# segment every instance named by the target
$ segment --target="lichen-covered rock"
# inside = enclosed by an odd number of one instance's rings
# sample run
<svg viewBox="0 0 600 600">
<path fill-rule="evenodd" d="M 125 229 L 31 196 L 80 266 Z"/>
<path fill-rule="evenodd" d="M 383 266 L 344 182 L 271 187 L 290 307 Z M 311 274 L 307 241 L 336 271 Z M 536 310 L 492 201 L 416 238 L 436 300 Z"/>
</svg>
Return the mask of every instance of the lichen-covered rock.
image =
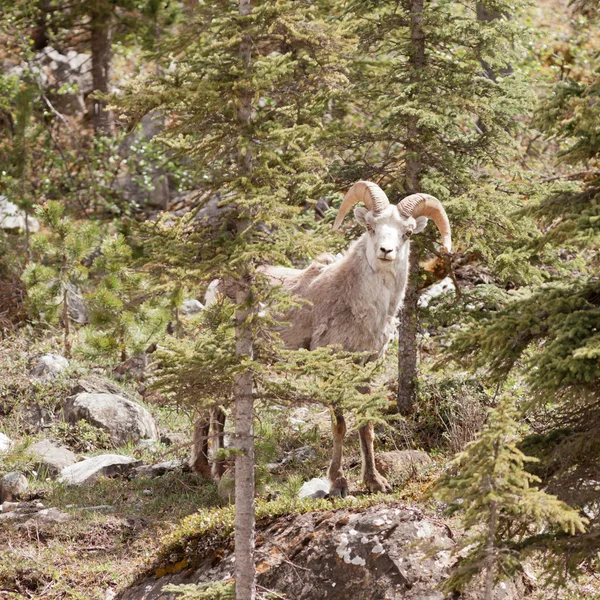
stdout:
<svg viewBox="0 0 600 600">
<path fill-rule="evenodd" d="M 68 398 L 64 406 L 64 417 L 67 422 L 74 423 L 83 420 L 108 432 L 113 443 L 118 446 L 144 439 L 158 439 L 157 427 L 151 414 L 142 406 L 117 394 L 97 393 L 88 393 L 84 392 Z"/>
<path fill-rule="evenodd" d="M 450 531 L 443 521 L 423 514 L 420 510 L 395 503 L 362 508 L 349 508 L 280 517 L 257 523 L 256 558 L 258 582 L 263 588 L 295 600 L 401 600 L 446 600 L 438 585 L 448 577 L 454 562 L 451 551 L 454 545 Z M 119 600 L 175 600 L 176 594 L 163 591 L 164 585 L 214 582 L 232 578 L 234 570 L 232 543 L 217 536 L 204 535 L 197 538 L 189 537 L 175 547 L 167 549 L 163 556 L 169 556 L 169 564 L 157 564 L 155 569 L 119 595 Z M 523 597 L 513 583 L 509 582 L 505 586 L 509 593 L 502 596 L 503 600 L 516 600 Z"/>
<path fill-rule="evenodd" d="M 19 231 L 26 231 L 26 213 L 20 209 L 17 205 L 11 202 L 4 196 L 0 195 L 0 229 Z M 35 217 L 29 216 L 27 218 L 27 223 L 30 233 L 39 231 L 39 222 Z"/>
<path fill-rule="evenodd" d="M 426 452 L 417 450 L 403 450 L 399 451 L 393 451 L 380 453 L 375 456 L 375 463 L 378 471 L 384 475 L 395 474 L 404 477 L 408 477 L 415 473 L 418 469 L 431 464 L 431 459 Z"/>
<path fill-rule="evenodd" d="M 60 355 L 54 354 L 45 354 L 32 358 L 30 365 L 29 376 L 33 378 L 45 381 L 53 379 L 57 376 L 69 366 L 68 360 Z"/>
<path fill-rule="evenodd" d="M 98 477 L 102 476 L 107 477 L 113 477 L 126 473 L 141 462 L 134 458 L 126 456 L 113 454 L 105 454 L 84 460 L 64 469 L 58 479 L 59 482 L 72 485 L 80 485 L 96 481 Z"/>
<path fill-rule="evenodd" d="M 77 462 L 77 457 L 72 451 L 52 440 L 44 439 L 32 445 L 28 450 L 35 457 L 37 461 L 36 471 L 38 472 L 38 476 L 43 476 L 56 477 L 66 468 Z"/>
<path fill-rule="evenodd" d="M 19 498 L 28 488 L 28 480 L 21 472 L 9 472 L 4 475 L 0 481 L 0 503 L 11 502 Z"/>
</svg>

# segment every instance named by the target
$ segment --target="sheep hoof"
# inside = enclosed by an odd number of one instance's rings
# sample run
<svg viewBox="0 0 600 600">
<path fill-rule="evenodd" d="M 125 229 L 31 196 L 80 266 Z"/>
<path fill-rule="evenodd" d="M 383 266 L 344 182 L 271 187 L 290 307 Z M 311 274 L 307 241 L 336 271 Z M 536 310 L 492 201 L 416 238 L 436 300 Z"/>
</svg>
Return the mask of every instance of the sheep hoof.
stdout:
<svg viewBox="0 0 600 600">
<path fill-rule="evenodd" d="M 376 474 L 369 479 L 363 482 L 371 493 L 376 493 L 380 492 L 385 493 L 391 493 L 392 489 L 391 485 L 388 482 L 382 475 Z"/>
</svg>

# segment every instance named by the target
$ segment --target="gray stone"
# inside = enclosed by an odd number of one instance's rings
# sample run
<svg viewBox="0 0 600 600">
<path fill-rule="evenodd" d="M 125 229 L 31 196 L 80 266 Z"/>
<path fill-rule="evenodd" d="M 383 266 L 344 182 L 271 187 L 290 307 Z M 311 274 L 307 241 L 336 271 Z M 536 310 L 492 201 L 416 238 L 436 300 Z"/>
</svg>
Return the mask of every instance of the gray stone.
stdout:
<svg viewBox="0 0 600 600">
<path fill-rule="evenodd" d="M 257 523 L 257 584 L 279 596 L 296 600 L 348 600 L 444 600 L 447 596 L 438 588 L 451 573 L 457 559 L 451 554 L 454 546 L 450 530 L 439 518 L 426 516 L 421 510 L 395 503 L 377 505 L 367 508 L 345 508 L 299 515 L 291 514 Z M 151 572 L 120 594 L 120 600 L 176 600 L 176 593 L 163 591 L 167 584 L 200 584 L 231 579 L 234 573 L 234 553 L 230 539 L 219 540 L 217 536 L 190 533 L 187 540 L 178 539 L 172 553 L 163 548 L 163 559 L 146 572 Z M 516 600 L 522 598 L 523 588 L 507 581 L 508 594 L 494 594 L 495 600 Z M 175 565 L 184 563 L 186 568 L 177 574 Z"/>
<path fill-rule="evenodd" d="M 134 471 L 136 476 L 154 478 L 165 474 L 169 472 L 182 469 L 185 463 L 175 458 L 174 460 L 158 463 L 151 465 L 143 465 L 135 468 Z"/>
<path fill-rule="evenodd" d="M 4 433 L 0 432 L 0 453 L 2 453 L 6 452 L 12 447 L 13 443 L 11 439 L 6 435 Z"/>
<path fill-rule="evenodd" d="M 28 482 L 26 477 L 20 472 L 9 472 L 3 476 L 3 477 L 0 481 L 0 502 L 4 503 L 7 501 L 11 502 L 19 498 L 28 488 Z"/>
<path fill-rule="evenodd" d="M 72 516 L 56 507 L 42 509 L 32 515 L 28 520 L 23 523 L 22 527 L 27 527 L 28 525 L 51 524 L 58 524 L 67 522 L 72 520 Z"/>
<path fill-rule="evenodd" d="M 0 195 L 0 229 L 9 230 L 22 231 L 26 231 L 26 223 L 25 219 L 26 213 L 20 209 L 17 205 L 11 202 L 4 196 Z M 39 222 L 35 217 L 29 216 L 27 219 L 30 233 L 34 233 L 39 231 Z"/>
<path fill-rule="evenodd" d="M 69 366 L 68 360 L 62 356 L 55 354 L 45 354 L 33 358 L 30 363 L 29 377 L 45 381 L 53 379 L 56 377 Z"/>
<path fill-rule="evenodd" d="M 202 303 L 196 299 L 185 299 L 181 308 L 180 311 L 183 315 L 192 315 L 197 314 L 203 311 L 204 307 Z"/>
<path fill-rule="evenodd" d="M 14 502 L 4 501 L 0 506 L 0 511 L 3 512 L 10 512 L 19 506 L 19 502 Z"/>
<path fill-rule="evenodd" d="M 108 432 L 113 443 L 118 446 L 131 442 L 136 442 L 141 439 L 158 439 L 157 427 L 150 413 L 142 406 L 119 395 L 102 393 L 88 393 L 84 392 L 68 398 L 64 406 L 64 417 L 67 422 L 75 423 L 82 419 Z"/>
<path fill-rule="evenodd" d="M 52 440 L 44 439 L 34 444 L 27 450 L 39 461 L 36 467 L 39 476 L 49 476 L 53 478 L 57 476 L 66 468 L 77 462 L 77 457 L 72 451 Z"/>
<path fill-rule="evenodd" d="M 169 446 L 185 444 L 189 442 L 188 436 L 183 433 L 171 432 L 167 432 L 160 435 L 160 440 L 164 445 Z"/>
<path fill-rule="evenodd" d="M 417 450 L 401 450 L 381 453 L 376 455 L 375 462 L 378 471 L 384 475 L 391 474 L 395 474 L 404 477 L 408 477 L 414 474 L 420 469 L 432 463 L 432 460 L 426 452 Z"/>
<path fill-rule="evenodd" d="M 98 477 L 102 476 L 107 477 L 113 477 L 126 473 L 140 462 L 132 457 L 112 454 L 105 454 L 84 460 L 64 469 L 58 479 L 59 482 L 74 485 L 80 485 L 96 481 Z"/>
</svg>

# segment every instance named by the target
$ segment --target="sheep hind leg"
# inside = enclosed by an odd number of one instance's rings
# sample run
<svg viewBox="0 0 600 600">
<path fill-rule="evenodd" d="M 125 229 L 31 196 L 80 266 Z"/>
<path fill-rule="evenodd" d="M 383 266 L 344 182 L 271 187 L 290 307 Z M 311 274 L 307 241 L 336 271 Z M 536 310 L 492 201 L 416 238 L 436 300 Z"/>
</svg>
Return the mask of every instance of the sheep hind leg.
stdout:
<svg viewBox="0 0 600 600">
<path fill-rule="evenodd" d="M 362 463 L 362 477 L 364 485 L 373 493 L 380 492 L 390 493 L 392 489 L 388 482 L 377 470 L 375 465 L 374 448 L 374 431 L 372 422 L 367 424 L 359 428 L 359 434 Z"/>
<path fill-rule="evenodd" d="M 199 474 L 206 479 L 211 480 L 213 479 L 211 467 L 208 454 L 208 444 L 210 428 L 210 416 L 206 414 L 197 419 L 194 425 L 193 441 L 191 455 L 189 464 L 193 471 Z"/>
<path fill-rule="evenodd" d="M 215 453 L 219 453 L 219 450 L 224 449 L 224 431 L 226 419 L 226 413 L 220 406 L 213 410 L 212 419 L 213 417 L 214 447 Z M 222 460 L 214 460 L 213 473 L 216 478 L 221 478 L 226 469 L 226 461 Z"/>
<path fill-rule="evenodd" d="M 332 414 L 333 453 L 328 472 L 328 477 L 332 487 L 339 479 L 344 477 L 342 465 L 343 455 L 343 445 L 346 432 L 346 423 L 342 412 L 336 409 Z"/>
</svg>

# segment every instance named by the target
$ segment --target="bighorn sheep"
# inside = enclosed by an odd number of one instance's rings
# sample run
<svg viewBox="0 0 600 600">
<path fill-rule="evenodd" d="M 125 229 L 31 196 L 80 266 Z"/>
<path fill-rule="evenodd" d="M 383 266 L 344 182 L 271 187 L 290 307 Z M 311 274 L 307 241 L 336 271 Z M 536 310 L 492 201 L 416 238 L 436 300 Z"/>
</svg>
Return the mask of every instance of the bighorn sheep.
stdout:
<svg viewBox="0 0 600 600">
<path fill-rule="evenodd" d="M 446 251 L 452 252 L 450 225 L 444 209 L 438 199 L 426 194 L 414 194 L 405 198 L 396 206 L 391 204 L 382 189 L 372 182 L 358 181 L 346 194 L 332 228 L 336 231 L 352 207 L 361 201 L 365 206 L 354 209 L 355 218 L 366 230 L 341 259 L 327 264 L 315 262 L 303 270 L 274 266 L 263 267 L 263 271 L 273 282 L 298 297 L 307 301 L 285 315 L 286 326 L 279 333 L 288 349 L 313 349 L 328 345 L 337 345 L 350 352 L 372 352 L 372 359 L 384 354 L 395 327 L 395 319 L 404 299 L 408 275 L 410 236 L 425 229 L 429 217 L 437 224 Z M 363 483 L 372 491 L 387 491 L 391 487 L 375 466 L 373 446 L 373 424 L 367 424 L 359 429 Z M 346 426 L 343 414 L 337 410 L 332 425 L 334 441 L 333 455 L 328 474 L 331 483 L 343 478 L 342 455 Z M 202 426 L 197 423 L 192 463 L 198 471 L 207 472 L 206 449 L 207 431 L 197 429 L 206 426 L 206 420 Z"/>
</svg>

